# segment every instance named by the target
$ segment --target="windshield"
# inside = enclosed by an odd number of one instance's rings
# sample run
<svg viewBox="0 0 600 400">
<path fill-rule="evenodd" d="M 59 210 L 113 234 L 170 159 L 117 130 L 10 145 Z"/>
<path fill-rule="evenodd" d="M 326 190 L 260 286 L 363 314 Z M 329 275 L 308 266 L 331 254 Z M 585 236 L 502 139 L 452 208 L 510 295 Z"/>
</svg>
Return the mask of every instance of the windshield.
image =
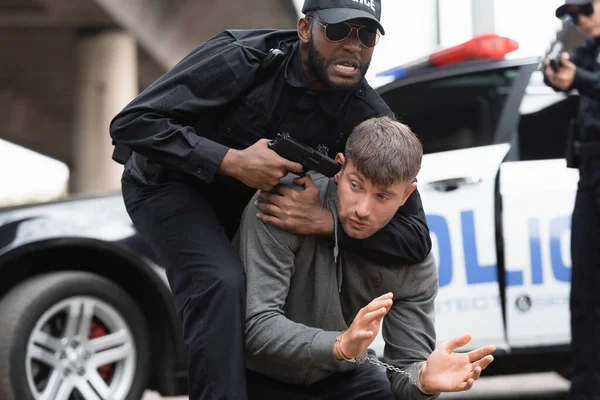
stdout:
<svg viewBox="0 0 600 400">
<path fill-rule="evenodd" d="M 398 88 L 385 93 L 382 96 L 400 121 L 409 125 L 422 141 L 425 153 L 433 153 L 493 144 L 495 130 L 515 80 L 519 72 L 518 67 L 511 68 L 499 69 L 423 82 Z"/>
</svg>

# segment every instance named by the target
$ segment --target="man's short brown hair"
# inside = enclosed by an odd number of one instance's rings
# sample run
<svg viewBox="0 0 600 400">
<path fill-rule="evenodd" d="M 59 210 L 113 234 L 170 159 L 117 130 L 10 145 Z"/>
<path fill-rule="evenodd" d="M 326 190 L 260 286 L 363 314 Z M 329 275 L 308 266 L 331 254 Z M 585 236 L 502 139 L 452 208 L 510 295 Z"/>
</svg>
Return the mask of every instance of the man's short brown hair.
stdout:
<svg viewBox="0 0 600 400">
<path fill-rule="evenodd" d="M 423 151 L 420 141 L 408 126 L 388 116 L 370 118 L 355 127 L 346 144 L 345 155 L 346 161 L 351 161 L 360 174 L 377 186 L 386 187 L 396 183 L 412 182 L 420 171 Z"/>
</svg>

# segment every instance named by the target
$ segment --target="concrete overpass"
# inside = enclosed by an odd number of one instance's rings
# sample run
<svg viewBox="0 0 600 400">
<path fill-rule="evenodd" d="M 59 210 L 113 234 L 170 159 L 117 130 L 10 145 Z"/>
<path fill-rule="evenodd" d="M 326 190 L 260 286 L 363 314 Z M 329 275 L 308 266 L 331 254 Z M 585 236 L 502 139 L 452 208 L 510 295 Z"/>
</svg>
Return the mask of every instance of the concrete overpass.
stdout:
<svg viewBox="0 0 600 400">
<path fill-rule="evenodd" d="M 295 28 L 297 19 L 294 4 L 287 0 L 97 0 L 0 0 L 0 56 L 3 61 L 0 70 L 0 137 L 67 163 L 71 170 L 71 192 L 97 192 L 118 188 L 122 167 L 110 160 L 111 148 L 108 130 L 110 119 L 142 89 L 173 65 L 199 43 L 221 30 L 229 28 Z"/>
</svg>

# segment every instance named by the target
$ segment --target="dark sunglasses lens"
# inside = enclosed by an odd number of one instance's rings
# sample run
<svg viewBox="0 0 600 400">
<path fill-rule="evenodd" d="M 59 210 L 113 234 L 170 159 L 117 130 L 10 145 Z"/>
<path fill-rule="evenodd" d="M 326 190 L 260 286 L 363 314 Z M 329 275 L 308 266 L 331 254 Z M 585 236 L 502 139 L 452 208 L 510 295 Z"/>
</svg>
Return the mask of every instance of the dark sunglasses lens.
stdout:
<svg viewBox="0 0 600 400">
<path fill-rule="evenodd" d="M 352 28 L 348 25 L 344 23 L 339 23 L 335 24 L 331 24 L 327 25 L 325 32 L 327 39 L 334 42 L 341 41 L 345 39 L 350 35 Z"/>
<path fill-rule="evenodd" d="M 379 35 L 377 30 L 373 28 L 363 27 L 358 30 L 358 34 L 360 42 L 366 47 L 370 48 L 375 47 L 379 39 Z"/>
<path fill-rule="evenodd" d="M 579 8 L 579 13 L 583 14 L 581 15 L 589 16 L 593 14 L 594 12 L 594 7 L 592 3 L 587 3 L 589 4 L 581 5 Z"/>
</svg>

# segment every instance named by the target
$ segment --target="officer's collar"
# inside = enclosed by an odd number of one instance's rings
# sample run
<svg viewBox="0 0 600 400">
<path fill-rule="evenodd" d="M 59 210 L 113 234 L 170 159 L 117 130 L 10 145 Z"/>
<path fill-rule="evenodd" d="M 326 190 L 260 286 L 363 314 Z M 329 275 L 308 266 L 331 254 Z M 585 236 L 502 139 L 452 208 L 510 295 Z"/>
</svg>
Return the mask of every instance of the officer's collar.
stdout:
<svg viewBox="0 0 600 400">
<path fill-rule="evenodd" d="M 308 89 L 308 81 L 302 65 L 299 48 L 299 41 L 293 47 L 291 57 L 288 58 L 285 68 L 285 78 L 287 83 L 292 87 L 299 88 Z M 355 94 L 357 90 L 352 90 L 350 91 L 334 91 L 326 93 L 321 93 L 317 94 L 321 106 L 326 112 L 332 116 L 338 116 L 345 104 L 349 96 Z"/>
<path fill-rule="evenodd" d="M 287 64 L 285 68 L 285 78 L 288 84 L 293 87 L 300 88 L 305 88 L 308 86 L 308 82 L 302 66 L 299 49 L 299 41 L 293 45 L 292 52 L 291 56 L 287 60 Z"/>
</svg>

